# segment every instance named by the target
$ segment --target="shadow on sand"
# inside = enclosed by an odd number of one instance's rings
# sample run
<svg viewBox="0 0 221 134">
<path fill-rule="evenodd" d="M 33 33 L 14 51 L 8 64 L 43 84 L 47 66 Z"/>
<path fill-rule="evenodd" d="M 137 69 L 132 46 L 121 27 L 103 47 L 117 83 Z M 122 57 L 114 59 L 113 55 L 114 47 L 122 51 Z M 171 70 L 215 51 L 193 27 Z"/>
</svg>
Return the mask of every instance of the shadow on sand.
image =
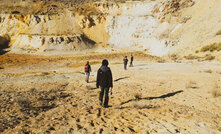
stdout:
<svg viewBox="0 0 221 134">
<path fill-rule="evenodd" d="M 147 64 L 136 64 L 138 65 L 133 65 L 132 67 L 145 66 L 149 65 Z"/>
<path fill-rule="evenodd" d="M 123 78 L 119 78 L 115 80 L 114 81 L 116 82 L 120 80 L 129 78 L 131 77 L 121 77 Z"/>
<path fill-rule="evenodd" d="M 87 83 L 96 83 L 96 81 L 90 81 Z"/>
<path fill-rule="evenodd" d="M 157 106 L 147 105 L 148 106 L 137 107 L 137 109 L 156 109 L 160 107 L 161 106 Z M 134 107 L 128 106 L 124 107 L 120 107 L 116 109 L 130 109 Z"/>
<path fill-rule="evenodd" d="M 147 100 L 160 99 L 171 97 L 179 93 L 182 93 L 183 91 L 184 90 L 180 90 L 175 92 L 174 92 L 159 96 L 160 97 L 148 97 L 133 99 L 131 99 L 127 101 L 121 103 L 121 105 L 128 103 L 132 101 L 136 101 L 139 100 L 137 101 L 142 100 Z"/>
<path fill-rule="evenodd" d="M 0 55 L 3 55 L 7 53 L 9 51 L 0 50 Z"/>
</svg>

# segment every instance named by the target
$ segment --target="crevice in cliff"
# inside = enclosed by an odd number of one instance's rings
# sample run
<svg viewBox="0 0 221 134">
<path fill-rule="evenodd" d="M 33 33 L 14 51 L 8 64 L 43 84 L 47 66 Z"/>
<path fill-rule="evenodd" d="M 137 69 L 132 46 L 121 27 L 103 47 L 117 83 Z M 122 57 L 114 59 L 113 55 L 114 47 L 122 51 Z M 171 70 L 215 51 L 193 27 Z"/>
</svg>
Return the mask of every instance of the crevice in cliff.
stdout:
<svg viewBox="0 0 221 134">
<path fill-rule="evenodd" d="M 81 37 L 84 43 L 85 42 L 87 44 L 89 44 L 93 46 L 97 43 L 96 42 L 88 38 L 86 35 L 82 34 Z"/>
<path fill-rule="evenodd" d="M 5 49 L 9 48 L 10 39 L 11 38 L 7 35 L 3 36 L 0 36 L 0 55 L 1 55 L 7 52 Z"/>
</svg>

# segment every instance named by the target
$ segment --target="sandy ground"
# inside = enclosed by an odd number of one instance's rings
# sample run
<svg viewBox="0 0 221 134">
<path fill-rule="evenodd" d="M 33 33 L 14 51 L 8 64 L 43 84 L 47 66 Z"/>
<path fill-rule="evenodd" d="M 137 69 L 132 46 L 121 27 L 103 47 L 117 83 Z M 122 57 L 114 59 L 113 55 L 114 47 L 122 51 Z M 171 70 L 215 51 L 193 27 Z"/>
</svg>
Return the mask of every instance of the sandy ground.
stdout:
<svg viewBox="0 0 221 134">
<path fill-rule="evenodd" d="M 142 133 L 149 134 L 158 133 L 167 134 L 171 133 L 194 134 L 217 134 L 221 133 L 221 94 L 220 90 L 221 82 L 221 63 L 215 62 L 191 62 L 191 61 L 180 63 L 164 62 L 160 59 L 137 52 L 134 57 L 135 58 L 134 67 L 129 67 L 127 71 L 123 70 L 122 59 L 123 55 L 128 55 L 131 53 L 111 54 L 93 54 L 73 56 L 44 56 L 13 54 L 8 53 L 0 56 L 0 133 L 55 133 L 59 134 L 84 133 Z M 103 58 L 108 58 L 113 75 L 114 81 L 113 93 L 110 97 L 109 108 L 104 108 L 98 105 L 98 96 L 100 89 L 95 89 L 96 73 Z M 90 83 L 84 82 L 85 76 L 83 72 L 84 65 L 87 60 L 91 61 L 92 65 L 92 72 L 90 78 Z"/>
</svg>

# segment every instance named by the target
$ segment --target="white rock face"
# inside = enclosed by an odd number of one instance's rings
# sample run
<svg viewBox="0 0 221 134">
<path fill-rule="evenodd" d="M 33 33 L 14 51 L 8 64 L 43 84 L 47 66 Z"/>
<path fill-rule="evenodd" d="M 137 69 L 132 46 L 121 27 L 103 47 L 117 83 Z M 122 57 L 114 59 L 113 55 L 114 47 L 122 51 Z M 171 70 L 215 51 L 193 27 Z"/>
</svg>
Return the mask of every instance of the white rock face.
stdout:
<svg viewBox="0 0 221 134">
<path fill-rule="evenodd" d="M 127 3 L 122 6 L 122 12 L 120 15 L 116 16 L 108 16 L 107 19 L 106 25 L 106 29 L 110 36 L 109 43 L 115 46 L 122 47 L 134 47 L 136 48 L 141 47 L 145 49 L 148 49 L 150 54 L 157 56 L 160 56 L 167 55 L 169 50 L 169 46 L 166 46 L 166 39 L 164 38 L 160 38 L 161 34 L 162 34 L 170 29 L 170 25 L 169 24 L 165 22 L 163 23 L 159 23 L 157 16 L 153 16 L 153 10 L 156 3 L 157 2 L 135 2 L 131 3 Z"/>
<path fill-rule="evenodd" d="M 120 3 L 95 3 L 93 8 L 98 10 L 104 14 L 102 15 L 90 15 L 78 13 L 74 13 L 68 10 L 64 10 L 63 14 L 53 15 L 9 15 L 5 14 L 0 15 L 1 19 L 0 24 L 1 32 L 0 36 L 5 34 L 9 34 L 12 39 L 12 48 L 32 49 L 41 50 L 49 48 L 52 49 L 56 49 L 60 50 L 67 49 L 73 50 L 68 44 L 64 42 L 55 44 L 48 42 L 48 37 L 54 37 L 55 41 L 58 35 L 65 36 L 79 34 L 85 34 L 91 39 L 98 43 L 106 43 L 122 48 L 130 48 L 136 50 L 146 50 L 152 55 L 156 56 L 160 56 L 167 55 L 170 50 L 170 46 L 168 42 L 168 37 L 171 31 L 175 31 L 180 27 L 176 25 L 172 25 L 165 21 L 160 23 L 160 13 L 153 13 L 155 8 L 159 3 L 158 1 L 147 1 L 143 2 L 137 1 L 130 1 L 132 2 Z M 160 11 L 164 11 L 161 8 Z"/>
<path fill-rule="evenodd" d="M 115 3 L 106 1 L 104 2 L 98 2 L 91 4 L 63 9 L 56 10 L 56 13 L 52 15 L 47 12 L 43 15 L 25 14 L 27 15 L 13 14 L 0 14 L 0 37 L 10 37 L 12 48 L 31 49 L 41 50 L 45 49 L 74 50 L 68 41 L 70 39 L 64 37 L 75 37 L 75 35 L 85 35 L 86 40 L 91 39 L 102 47 L 108 44 L 122 48 L 129 48 L 132 50 L 144 50 L 150 54 L 156 56 L 162 56 L 170 54 L 182 54 L 182 56 L 198 51 L 204 46 L 213 43 L 219 43 L 221 40 L 221 36 L 217 33 L 221 30 L 220 15 L 220 10 L 221 0 L 187 0 L 146 0 L 144 1 L 130 1 Z M 54 40 L 58 40 L 58 43 L 50 43 L 49 38 L 53 38 Z M 77 46 L 84 49 L 84 44 L 91 44 L 89 43 L 83 43 L 83 47 L 80 40 L 80 42 Z M 52 10 L 53 6 L 49 4 L 44 6 L 49 6 L 48 10 Z M 67 41 L 63 41 L 59 44 L 61 37 Z M 33 37 L 29 39 L 28 35 Z M 85 41 L 78 36 L 83 42 Z"/>
</svg>

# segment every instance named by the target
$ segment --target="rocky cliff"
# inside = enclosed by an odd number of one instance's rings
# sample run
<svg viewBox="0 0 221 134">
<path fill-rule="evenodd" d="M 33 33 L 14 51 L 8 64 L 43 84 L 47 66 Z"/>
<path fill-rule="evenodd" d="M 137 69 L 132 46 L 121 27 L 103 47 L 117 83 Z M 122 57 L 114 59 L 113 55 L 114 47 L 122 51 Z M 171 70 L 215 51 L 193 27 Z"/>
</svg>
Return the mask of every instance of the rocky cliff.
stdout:
<svg viewBox="0 0 221 134">
<path fill-rule="evenodd" d="M 157 1 L 149 0 L 143 1 L 99 1 L 93 2 L 59 1 L 42 1 L 38 2 L 26 1 L 26 5 L 24 1 L 7 4 L 0 16 L 0 27 L 1 29 L 0 36 L 9 35 L 11 39 L 10 43 L 11 49 L 20 48 L 24 50 L 29 49 L 34 49 L 37 51 L 44 51 L 48 49 L 65 50 L 82 50 L 82 49 L 95 47 L 99 44 L 108 45 L 118 48 L 129 48 L 133 50 L 143 50 L 153 55 L 157 56 L 172 55 L 176 58 L 191 54 L 195 54 L 199 57 L 204 55 L 204 53 L 194 53 L 205 46 L 215 43 L 221 43 L 221 38 L 219 32 L 221 28 L 220 6 L 221 4 L 219 0 L 213 0 L 209 1 L 205 0 L 159 0 Z M 68 44 L 70 38 L 75 38 L 79 40 L 73 45 Z M 215 57 L 219 57 L 220 52 L 216 51 Z M 61 40 L 54 43 L 49 42 L 52 40 Z M 27 7 L 28 11 L 26 13 L 23 7 Z M 30 8 L 30 3 L 33 3 L 33 8 Z M 18 8 L 11 8 L 16 6 L 16 3 Z"/>
</svg>

